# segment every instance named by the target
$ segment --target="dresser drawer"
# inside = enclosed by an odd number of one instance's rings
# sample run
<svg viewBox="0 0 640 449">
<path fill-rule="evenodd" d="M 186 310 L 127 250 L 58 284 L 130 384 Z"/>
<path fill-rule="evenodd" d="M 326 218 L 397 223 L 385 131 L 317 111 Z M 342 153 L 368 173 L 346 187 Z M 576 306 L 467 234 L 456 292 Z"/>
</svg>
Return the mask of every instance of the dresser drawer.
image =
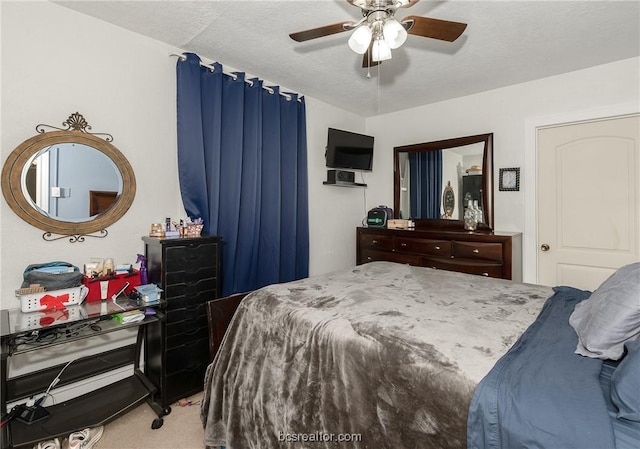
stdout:
<svg viewBox="0 0 640 449">
<path fill-rule="evenodd" d="M 440 255 L 446 257 L 451 255 L 451 241 L 423 239 L 397 237 L 394 241 L 394 249 L 398 252 L 405 252 L 418 253 L 432 255 Z"/>
<path fill-rule="evenodd" d="M 205 374 L 208 363 L 200 363 L 195 365 L 188 365 L 179 371 L 166 376 L 166 392 L 167 402 L 171 404 L 183 398 L 188 397 L 198 392 L 203 390 Z"/>
<path fill-rule="evenodd" d="M 175 314 L 172 321 L 167 323 L 167 336 L 170 336 L 182 334 L 191 334 L 196 329 L 206 328 L 209 324 L 206 313 L 206 308 L 204 315 L 191 315 L 181 321 L 179 318 L 180 313 Z M 167 315 L 171 315 L 170 311 Z"/>
<path fill-rule="evenodd" d="M 166 397 L 166 402 L 170 404 L 178 400 L 189 396 L 203 389 L 205 372 L 210 361 L 209 358 L 208 339 L 204 338 L 196 341 L 191 344 L 180 346 L 167 350 L 166 365 L 166 374 L 165 390 L 163 393 Z"/>
<path fill-rule="evenodd" d="M 362 252 L 362 259 L 358 262 L 365 263 L 376 261 L 387 261 L 418 266 L 422 265 L 422 256 L 415 254 L 404 254 L 388 251 L 378 251 L 366 250 Z"/>
<path fill-rule="evenodd" d="M 166 340 L 167 344 L 167 349 L 169 350 L 176 347 L 190 344 L 194 341 L 200 340 L 203 338 L 208 338 L 208 326 L 202 327 L 196 327 L 189 329 L 184 332 L 180 333 L 172 333 L 168 326 L 167 331 L 167 336 Z"/>
<path fill-rule="evenodd" d="M 438 260 L 432 259 L 426 259 L 424 265 L 428 267 L 445 270 L 498 278 L 502 278 L 503 272 L 503 268 L 501 264 L 489 263 L 481 263 L 483 262 L 474 263 L 468 260 L 442 259 Z"/>
<path fill-rule="evenodd" d="M 503 247 L 501 243 L 489 243 L 453 241 L 452 254 L 455 258 L 460 258 L 476 260 L 487 260 L 499 262 L 502 262 Z"/>
<path fill-rule="evenodd" d="M 218 276 L 217 267 L 203 267 L 198 270 L 189 271 L 189 270 L 169 272 L 165 274 L 164 285 L 166 287 L 180 284 L 191 285 L 203 279 L 214 279 Z"/>
<path fill-rule="evenodd" d="M 205 267 L 216 267 L 217 263 L 216 257 L 217 253 L 217 243 L 197 243 L 193 242 L 180 246 L 171 246 L 166 248 L 165 269 L 166 273 L 178 271 L 197 271 Z"/>
<path fill-rule="evenodd" d="M 209 343 L 208 338 L 200 338 L 189 343 L 171 348 L 166 350 L 166 373 L 169 374 L 180 372 L 191 366 L 197 366 L 208 361 L 209 357 Z"/>
<path fill-rule="evenodd" d="M 361 250 L 361 257 L 358 263 L 366 263 L 376 261 L 393 261 L 393 253 L 389 251 Z"/>
<path fill-rule="evenodd" d="M 201 293 L 208 292 L 213 300 L 217 295 L 217 279 L 213 278 L 203 279 L 195 281 L 188 281 L 190 282 L 164 286 L 164 290 L 165 298 L 170 301 L 174 297 L 195 295 Z"/>
<path fill-rule="evenodd" d="M 167 310 L 170 311 L 185 308 L 192 309 L 195 307 L 205 303 L 210 300 L 218 298 L 213 292 L 209 291 L 203 291 L 193 295 L 181 296 L 175 296 L 167 299 Z"/>
<path fill-rule="evenodd" d="M 196 320 L 204 315 L 206 318 L 206 303 L 197 303 L 195 304 L 189 305 L 183 308 L 173 309 L 167 311 L 167 325 L 174 323 L 185 320 Z"/>
<path fill-rule="evenodd" d="M 361 233 L 360 236 L 360 242 L 362 250 L 371 249 L 376 249 L 380 250 L 393 251 L 393 240 L 392 236 L 381 235 L 375 234 L 371 234 Z"/>
</svg>

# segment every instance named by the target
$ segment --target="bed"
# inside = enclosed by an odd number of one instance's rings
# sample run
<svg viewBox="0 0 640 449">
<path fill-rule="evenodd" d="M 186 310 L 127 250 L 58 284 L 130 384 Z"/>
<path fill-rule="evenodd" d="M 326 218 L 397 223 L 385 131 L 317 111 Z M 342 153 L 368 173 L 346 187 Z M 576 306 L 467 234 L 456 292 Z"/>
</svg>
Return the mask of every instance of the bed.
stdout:
<svg viewBox="0 0 640 449">
<path fill-rule="evenodd" d="M 554 288 L 386 262 L 374 262 L 345 270 L 261 289 L 242 299 L 212 364 L 207 369 L 201 412 L 207 447 L 224 446 L 228 449 L 313 448 L 478 448 L 549 447 L 612 448 L 637 441 L 632 418 L 619 443 L 612 421 L 621 419 L 615 404 L 606 403 L 603 391 L 612 387 L 601 367 L 617 372 L 621 367 L 603 363 L 602 359 L 575 354 L 579 333 L 568 323 L 576 305 L 590 298 L 590 293 L 570 288 Z M 549 417 L 538 426 L 540 413 Z M 564 390 L 561 406 L 555 401 Z"/>
</svg>

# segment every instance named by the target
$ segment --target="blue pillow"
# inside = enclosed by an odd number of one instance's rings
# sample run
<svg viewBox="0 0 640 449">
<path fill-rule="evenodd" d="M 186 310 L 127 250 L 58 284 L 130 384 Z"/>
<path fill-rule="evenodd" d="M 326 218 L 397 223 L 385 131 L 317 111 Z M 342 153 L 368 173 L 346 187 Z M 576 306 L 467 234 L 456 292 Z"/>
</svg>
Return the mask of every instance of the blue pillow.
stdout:
<svg viewBox="0 0 640 449">
<path fill-rule="evenodd" d="M 613 373 L 611 380 L 611 399 L 618 409 L 617 418 L 621 418 L 633 421 L 640 422 L 640 338 L 639 338 L 626 343 L 625 346 L 628 352 Z"/>
</svg>

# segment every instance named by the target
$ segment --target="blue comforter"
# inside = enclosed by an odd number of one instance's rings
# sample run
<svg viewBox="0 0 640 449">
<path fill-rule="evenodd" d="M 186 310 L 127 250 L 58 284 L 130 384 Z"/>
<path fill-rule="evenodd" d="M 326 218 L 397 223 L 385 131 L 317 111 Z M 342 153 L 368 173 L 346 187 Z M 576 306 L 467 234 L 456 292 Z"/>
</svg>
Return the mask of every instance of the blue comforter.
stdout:
<svg viewBox="0 0 640 449">
<path fill-rule="evenodd" d="M 557 287 L 553 296 L 547 301 L 538 318 L 509 351 L 498 362 L 476 388 L 469 411 L 467 439 L 468 449 L 504 449 L 527 448 L 562 449 L 602 449 L 615 448 L 614 436 L 599 380 L 602 361 L 581 356 L 574 353 L 577 343 L 577 336 L 567 321 L 576 304 L 590 296 L 589 292 L 566 287 Z"/>
</svg>

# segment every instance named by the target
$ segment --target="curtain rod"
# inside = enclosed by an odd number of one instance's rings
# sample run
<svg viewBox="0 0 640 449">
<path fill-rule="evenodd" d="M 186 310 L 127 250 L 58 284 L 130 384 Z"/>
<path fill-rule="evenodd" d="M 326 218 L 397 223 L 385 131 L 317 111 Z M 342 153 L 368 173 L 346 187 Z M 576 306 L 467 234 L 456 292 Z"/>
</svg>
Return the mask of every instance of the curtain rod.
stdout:
<svg viewBox="0 0 640 449">
<path fill-rule="evenodd" d="M 184 61 L 188 58 L 182 54 L 170 53 L 168 57 L 176 57 L 182 61 Z M 292 98 L 290 94 L 283 92 L 279 92 L 279 94 L 286 98 L 289 102 Z M 261 87 L 271 94 L 275 93 L 274 89 L 264 85 Z M 200 67 L 201 66 L 209 69 L 214 72 L 214 68 L 206 64 L 200 63 Z M 233 73 L 227 73 L 223 71 L 223 72 L 230 76 L 235 80 L 239 77 Z M 243 80 L 251 86 L 253 86 L 253 81 L 249 79 Z"/>
</svg>

